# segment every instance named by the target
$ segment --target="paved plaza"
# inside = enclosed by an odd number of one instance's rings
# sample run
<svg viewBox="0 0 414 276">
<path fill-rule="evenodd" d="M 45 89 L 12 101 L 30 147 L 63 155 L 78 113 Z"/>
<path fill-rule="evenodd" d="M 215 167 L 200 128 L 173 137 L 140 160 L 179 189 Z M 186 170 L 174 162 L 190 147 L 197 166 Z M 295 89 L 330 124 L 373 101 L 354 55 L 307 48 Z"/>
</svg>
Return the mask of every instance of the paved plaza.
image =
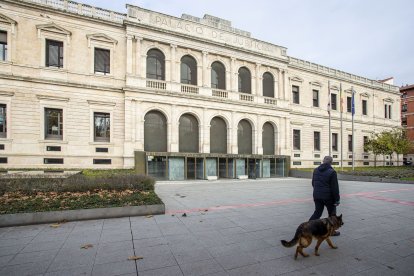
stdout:
<svg viewBox="0 0 414 276">
<path fill-rule="evenodd" d="M 340 229 L 341 236 L 331 238 L 339 249 L 331 250 L 325 242 L 321 245 L 319 257 L 312 255 L 307 258 L 300 257 L 295 261 L 293 257 L 295 248 L 282 248 L 280 239 L 290 240 L 299 224 L 309 218 L 313 211 L 312 191 L 309 179 L 284 178 L 279 179 L 177 182 L 159 182 L 155 189 L 166 205 L 166 214 L 150 217 L 138 217 L 72 222 L 68 222 L 52 228 L 50 224 L 18 227 L 0 228 L 0 275 L 138 275 L 142 276 L 209 275 L 413 275 L 414 267 L 414 185 L 340 181 L 341 203 L 337 212 L 343 214 L 344 226 Z M 144 257 L 138 260 L 127 260 L 131 256 Z M 314 244 L 304 251 L 312 254 Z"/>
</svg>

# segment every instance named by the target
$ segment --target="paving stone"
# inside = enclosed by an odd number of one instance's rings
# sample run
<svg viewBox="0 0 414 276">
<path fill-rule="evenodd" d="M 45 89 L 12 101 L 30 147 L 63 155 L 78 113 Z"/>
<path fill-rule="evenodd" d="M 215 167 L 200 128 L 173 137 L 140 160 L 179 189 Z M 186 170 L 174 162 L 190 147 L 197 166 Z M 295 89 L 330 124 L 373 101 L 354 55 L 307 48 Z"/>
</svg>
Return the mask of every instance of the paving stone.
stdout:
<svg viewBox="0 0 414 276">
<path fill-rule="evenodd" d="M 192 263 L 180 264 L 180 267 L 184 275 L 191 275 L 195 276 L 208 275 L 214 273 L 223 272 L 223 268 L 213 259 L 209 259 L 209 260 L 200 261 Z"/>
<path fill-rule="evenodd" d="M 183 274 L 181 270 L 178 266 L 169 266 L 171 267 L 167 267 L 151 270 L 143 271 L 139 271 L 139 276 L 183 276 Z"/>
<path fill-rule="evenodd" d="M 21 253 L 18 254 L 14 256 L 14 258 L 10 261 L 9 261 L 8 265 L 14 265 L 28 263 L 43 263 L 50 264 L 51 262 L 57 254 L 59 250 L 60 249 L 54 249 L 56 250 L 51 250 L 35 252 Z"/>
<path fill-rule="evenodd" d="M 92 264 L 90 265 L 83 266 L 71 268 L 63 270 L 61 270 L 50 272 L 45 273 L 44 276 L 77 276 L 90 275 L 92 272 L 93 265 Z"/>
<path fill-rule="evenodd" d="M 221 266 L 227 270 L 228 270 L 241 267 L 246 266 L 257 263 L 257 262 L 252 256 L 247 253 L 243 252 L 233 252 L 232 254 L 216 257 L 215 259 Z"/>
<path fill-rule="evenodd" d="M 4 266 L 0 271 L 0 275 L 14 276 L 14 275 L 18 276 L 35 275 L 41 274 L 45 273 L 48 267 L 49 263 L 47 263 L 41 262 L 43 263 L 29 263 L 13 265 Z"/>
<path fill-rule="evenodd" d="M 92 275 L 100 276 L 104 276 L 121 275 L 131 273 L 136 273 L 136 270 L 135 261 L 127 260 L 126 261 L 120 262 L 111 263 L 99 264 L 95 264 L 92 271 Z"/>
<path fill-rule="evenodd" d="M 149 256 L 145 255 L 143 255 L 143 259 L 142 259 L 138 261 L 137 262 L 138 271 L 142 271 L 151 270 L 159 268 L 169 267 L 178 265 L 177 262 L 172 253 L 165 253 L 167 254 Z"/>
</svg>

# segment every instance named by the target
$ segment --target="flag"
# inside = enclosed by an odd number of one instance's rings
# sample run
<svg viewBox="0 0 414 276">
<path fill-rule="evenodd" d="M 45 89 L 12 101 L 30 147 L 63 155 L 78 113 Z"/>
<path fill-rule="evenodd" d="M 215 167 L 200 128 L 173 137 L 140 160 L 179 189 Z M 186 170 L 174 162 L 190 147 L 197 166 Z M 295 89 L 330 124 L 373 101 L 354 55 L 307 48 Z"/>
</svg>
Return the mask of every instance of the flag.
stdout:
<svg viewBox="0 0 414 276">
<path fill-rule="evenodd" d="M 355 99 L 354 101 L 355 97 L 355 92 L 352 88 L 352 93 L 351 108 L 352 116 L 354 116 L 355 112 Z"/>
</svg>

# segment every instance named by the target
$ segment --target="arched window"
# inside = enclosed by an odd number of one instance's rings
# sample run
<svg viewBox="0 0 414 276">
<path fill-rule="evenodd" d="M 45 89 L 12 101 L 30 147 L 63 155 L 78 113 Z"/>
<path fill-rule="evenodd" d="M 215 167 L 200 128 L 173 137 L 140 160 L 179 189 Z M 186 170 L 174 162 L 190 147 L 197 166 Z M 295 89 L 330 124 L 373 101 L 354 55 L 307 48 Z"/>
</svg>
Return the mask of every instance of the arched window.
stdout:
<svg viewBox="0 0 414 276">
<path fill-rule="evenodd" d="M 241 67 L 238 72 L 238 90 L 239 92 L 251 94 L 251 74 L 249 70 L 245 67 Z"/>
<path fill-rule="evenodd" d="M 193 115 L 189 114 L 185 114 L 180 117 L 179 124 L 179 152 L 199 152 L 199 128 L 197 119 Z"/>
<path fill-rule="evenodd" d="M 223 64 L 219 62 L 215 61 L 211 66 L 211 87 L 214 88 L 225 90 L 226 89 L 225 72 L 225 68 Z"/>
<path fill-rule="evenodd" d="M 275 153 L 275 137 L 274 128 L 272 124 L 268 122 L 267 122 L 263 125 L 262 136 L 262 140 L 263 154 L 268 155 L 274 155 Z"/>
<path fill-rule="evenodd" d="M 214 117 L 211 121 L 210 132 L 210 153 L 227 153 L 227 127 L 225 122 L 222 118 L 218 117 Z"/>
<path fill-rule="evenodd" d="M 262 84 L 263 86 L 263 96 L 268 97 L 274 97 L 274 79 L 272 74 L 268 72 L 266 72 L 265 74 L 264 72 Z"/>
<path fill-rule="evenodd" d="M 147 64 L 146 69 L 147 71 L 146 76 L 148 79 L 165 80 L 165 57 L 163 53 L 160 50 L 156 49 L 152 49 L 148 51 L 147 56 Z"/>
<path fill-rule="evenodd" d="M 241 154 L 252 154 L 252 128 L 250 123 L 246 120 L 241 120 L 238 125 L 238 153 Z"/>
<path fill-rule="evenodd" d="M 167 121 L 165 117 L 161 112 L 157 111 L 150 111 L 145 115 L 144 120 L 144 150 L 146 151 L 163 152 L 167 152 Z"/>
<path fill-rule="evenodd" d="M 181 83 L 186 84 L 197 85 L 197 65 L 196 60 L 192 57 L 188 55 L 181 57 Z"/>
</svg>

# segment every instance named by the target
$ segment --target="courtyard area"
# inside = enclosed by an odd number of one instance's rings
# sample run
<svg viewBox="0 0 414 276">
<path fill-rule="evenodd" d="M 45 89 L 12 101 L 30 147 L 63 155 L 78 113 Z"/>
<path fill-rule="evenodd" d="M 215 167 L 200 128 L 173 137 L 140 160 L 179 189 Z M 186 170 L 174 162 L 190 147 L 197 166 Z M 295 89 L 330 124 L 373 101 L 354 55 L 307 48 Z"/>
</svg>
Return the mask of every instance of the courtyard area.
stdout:
<svg viewBox="0 0 414 276">
<path fill-rule="evenodd" d="M 292 240 L 297 226 L 308 219 L 313 212 L 312 188 L 309 179 L 281 178 L 277 179 L 168 182 L 157 182 L 156 191 L 166 206 L 166 215 L 86 221 L 4 228 L 0 228 L 0 275 L 169 275 L 328 275 L 412 275 L 414 268 L 414 185 L 406 184 L 372 183 L 340 181 L 341 204 L 338 208 L 338 214 L 343 214 L 344 226 L 340 229 L 341 235 L 331 239 L 339 248 L 334 251 L 324 242 L 319 250 L 320 256 L 300 257 L 295 261 L 293 257 L 295 249 L 281 246 L 280 239 Z M 313 253 L 314 243 L 304 252 Z M 138 260 L 128 260 L 131 256 Z"/>
</svg>

